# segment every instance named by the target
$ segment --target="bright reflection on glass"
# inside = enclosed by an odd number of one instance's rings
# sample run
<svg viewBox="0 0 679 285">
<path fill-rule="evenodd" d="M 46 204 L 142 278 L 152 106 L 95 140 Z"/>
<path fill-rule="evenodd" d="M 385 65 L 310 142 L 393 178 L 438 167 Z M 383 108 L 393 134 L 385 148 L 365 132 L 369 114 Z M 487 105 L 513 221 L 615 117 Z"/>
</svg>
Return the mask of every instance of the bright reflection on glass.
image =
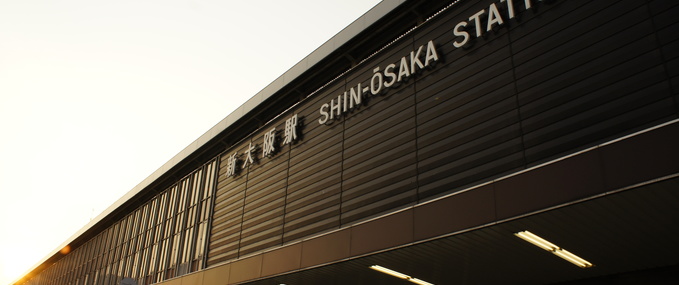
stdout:
<svg viewBox="0 0 679 285">
<path fill-rule="evenodd" d="M 434 284 L 421 280 L 393 270 L 377 265 L 371 265 L 370 268 L 377 271 L 393 276 L 398 278 L 403 279 L 416 284 L 423 285 L 434 285 Z"/>
<path fill-rule="evenodd" d="M 520 231 L 522 232 L 515 233 L 515 235 L 526 241 L 531 243 L 556 255 L 582 268 L 588 268 L 593 266 L 593 264 L 578 256 L 569 252 L 542 238 L 528 231 Z"/>
</svg>

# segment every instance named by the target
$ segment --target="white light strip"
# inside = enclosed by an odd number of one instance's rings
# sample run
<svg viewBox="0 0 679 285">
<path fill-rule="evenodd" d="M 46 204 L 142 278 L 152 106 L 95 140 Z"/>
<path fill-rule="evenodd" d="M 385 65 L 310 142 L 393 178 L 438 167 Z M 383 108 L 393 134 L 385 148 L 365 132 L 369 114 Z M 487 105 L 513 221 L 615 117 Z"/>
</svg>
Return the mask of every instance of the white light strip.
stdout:
<svg viewBox="0 0 679 285">
<path fill-rule="evenodd" d="M 409 276 L 393 270 L 377 265 L 372 265 L 374 266 L 370 266 L 370 268 L 381 272 L 395 277 L 407 280 L 411 278 L 410 276 Z"/>
<path fill-rule="evenodd" d="M 592 267 L 593 264 L 585 260 L 574 254 L 569 252 L 542 238 L 528 231 L 520 231 L 522 232 L 515 233 L 515 235 L 526 241 L 531 243 L 556 255 L 580 267 L 585 268 Z"/>
<path fill-rule="evenodd" d="M 515 233 L 515 235 L 531 243 L 548 251 L 553 251 L 558 249 L 559 247 L 555 245 L 528 231 L 520 231 L 522 232 Z"/>
<path fill-rule="evenodd" d="M 434 284 L 415 278 L 413 278 L 408 280 L 409 281 L 416 284 L 423 285 L 434 285 Z"/>
<path fill-rule="evenodd" d="M 594 265 L 593 264 L 569 252 L 563 249 L 559 249 L 559 250 L 552 252 L 556 255 L 580 267 L 585 268 L 591 267 Z"/>
<path fill-rule="evenodd" d="M 420 285 L 434 285 L 434 284 L 421 280 L 393 270 L 377 265 L 373 265 L 369 267 L 374 270 L 379 271 L 386 274 L 402 279 L 406 280 L 413 283 Z"/>
</svg>

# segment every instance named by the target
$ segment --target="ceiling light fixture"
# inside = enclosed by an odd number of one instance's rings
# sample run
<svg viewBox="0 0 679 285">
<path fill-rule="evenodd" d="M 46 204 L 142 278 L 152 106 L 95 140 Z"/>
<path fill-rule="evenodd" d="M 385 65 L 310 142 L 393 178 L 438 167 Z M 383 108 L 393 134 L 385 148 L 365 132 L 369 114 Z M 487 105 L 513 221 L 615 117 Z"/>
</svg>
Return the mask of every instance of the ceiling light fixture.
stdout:
<svg viewBox="0 0 679 285">
<path fill-rule="evenodd" d="M 560 250 L 554 251 L 554 254 L 578 266 L 584 268 L 592 267 L 594 265 L 593 264 L 583 259 L 578 256 L 571 253 L 563 249 L 558 249 Z"/>
<path fill-rule="evenodd" d="M 553 251 L 558 249 L 559 247 L 540 237 L 528 231 L 524 231 L 516 233 L 515 234 L 515 235 L 531 243 L 548 251 Z"/>
<path fill-rule="evenodd" d="M 556 255 L 582 268 L 588 268 L 593 266 L 593 264 L 585 260 L 574 254 L 569 252 L 542 238 L 528 231 L 522 231 L 514 234 L 518 237 L 539 247 Z"/>
<path fill-rule="evenodd" d="M 398 278 L 403 279 L 416 284 L 421 285 L 434 285 L 434 284 L 421 280 L 393 270 L 377 265 L 371 265 L 370 268 L 377 271 L 393 276 Z"/>
<path fill-rule="evenodd" d="M 423 285 L 435 285 L 433 284 L 416 278 L 412 278 L 407 281 L 409 281 L 416 284 Z"/>
</svg>

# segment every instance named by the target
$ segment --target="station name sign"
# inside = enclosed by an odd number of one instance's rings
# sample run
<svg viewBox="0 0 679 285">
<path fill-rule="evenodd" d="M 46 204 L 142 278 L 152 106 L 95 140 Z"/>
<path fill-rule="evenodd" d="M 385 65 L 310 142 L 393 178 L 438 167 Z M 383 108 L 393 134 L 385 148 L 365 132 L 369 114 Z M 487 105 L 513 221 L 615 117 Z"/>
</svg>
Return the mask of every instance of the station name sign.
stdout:
<svg viewBox="0 0 679 285">
<path fill-rule="evenodd" d="M 317 122 L 322 125 L 329 125 L 333 121 L 360 107 L 364 102 L 363 98 L 384 94 L 390 88 L 414 75 L 421 70 L 431 66 L 440 58 L 432 39 L 427 44 L 421 46 L 407 55 L 402 57 L 398 63 L 391 63 L 382 68 L 378 66 L 374 68 L 372 76 L 367 87 L 360 83 L 320 106 L 319 110 L 320 117 Z M 536 7 L 532 0 L 519 0 L 523 5 L 523 9 L 512 0 L 500 0 L 499 2 L 493 3 L 486 9 L 482 9 L 470 16 L 466 20 L 458 22 L 452 30 L 456 40 L 451 44 L 456 48 L 463 48 L 471 45 L 474 38 L 478 38 L 507 23 L 508 20 L 516 18 L 518 10 L 526 11 Z"/>
<path fill-rule="evenodd" d="M 431 40 L 401 57 L 399 61 L 387 64 L 384 68 L 378 66 L 373 69 L 373 74 L 366 86 L 363 81 L 343 92 L 328 102 L 321 105 L 319 110 L 320 118 L 316 121 L 322 125 L 328 125 L 367 103 L 369 96 L 385 95 L 390 88 L 395 88 L 401 83 L 428 68 L 433 68 L 436 62 L 441 60 L 434 41 Z M 508 20 L 515 19 L 519 13 L 536 8 L 536 0 L 518 0 L 515 5 L 515 0 L 500 0 L 489 5 L 487 9 L 482 9 L 470 16 L 465 20 L 459 22 L 451 29 L 454 36 L 452 46 L 456 48 L 466 48 L 473 45 L 474 39 L 481 37 L 497 28 L 507 24 Z M 260 144 L 250 142 L 248 148 L 241 154 L 235 151 L 228 155 L 226 176 L 237 176 L 240 171 L 255 163 L 259 157 L 274 157 L 281 147 L 294 144 L 302 134 L 299 134 L 302 117 L 294 114 L 286 119 L 283 135 L 282 145 L 278 137 L 280 132 L 273 127 L 266 130 Z"/>
<path fill-rule="evenodd" d="M 411 51 L 409 55 L 401 58 L 397 69 L 397 64 L 393 63 L 388 64 L 382 71 L 379 66 L 373 69 L 373 75 L 370 80 L 369 86 L 364 86 L 360 83 L 339 95 L 321 106 L 319 110 L 321 117 L 317 122 L 322 125 L 334 120 L 338 119 L 343 115 L 357 108 L 362 104 L 364 96 L 374 96 L 382 94 L 390 87 L 394 86 L 410 77 L 426 67 L 439 60 L 439 58 L 433 41 L 430 40 L 426 45 L 422 45 L 416 50 Z"/>
<path fill-rule="evenodd" d="M 453 33 L 457 38 L 453 45 L 454 47 L 459 48 L 467 46 L 474 35 L 475 38 L 482 37 L 484 33 L 490 32 L 495 28 L 506 24 L 508 20 L 516 18 L 517 14 L 517 7 L 514 0 L 500 0 L 499 2 L 490 4 L 488 9 L 483 9 L 468 17 L 468 21 L 461 21 L 454 26 Z M 533 0 L 519 0 L 523 5 L 523 11 L 537 8 Z M 536 2 L 544 2 L 539 0 Z M 472 30 L 471 34 L 468 30 Z"/>
</svg>

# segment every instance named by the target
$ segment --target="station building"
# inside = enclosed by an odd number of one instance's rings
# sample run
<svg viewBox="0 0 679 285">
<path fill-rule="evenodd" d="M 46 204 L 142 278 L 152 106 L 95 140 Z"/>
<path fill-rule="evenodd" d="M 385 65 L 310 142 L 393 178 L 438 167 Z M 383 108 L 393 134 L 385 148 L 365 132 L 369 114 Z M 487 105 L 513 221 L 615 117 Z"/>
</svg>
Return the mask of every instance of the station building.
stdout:
<svg viewBox="0 0 679 285">
<path fill-rule="evenodd" d="M 14 284 L 274 284 L 663 284 L 678 283 L 679 256 L 679 88 L 679 1 L 480 0 L 436 1 L 393 0 L 380 3 L 250 99 L 64 243 L 63 250 L 55 250 Z"/>
</svg>

